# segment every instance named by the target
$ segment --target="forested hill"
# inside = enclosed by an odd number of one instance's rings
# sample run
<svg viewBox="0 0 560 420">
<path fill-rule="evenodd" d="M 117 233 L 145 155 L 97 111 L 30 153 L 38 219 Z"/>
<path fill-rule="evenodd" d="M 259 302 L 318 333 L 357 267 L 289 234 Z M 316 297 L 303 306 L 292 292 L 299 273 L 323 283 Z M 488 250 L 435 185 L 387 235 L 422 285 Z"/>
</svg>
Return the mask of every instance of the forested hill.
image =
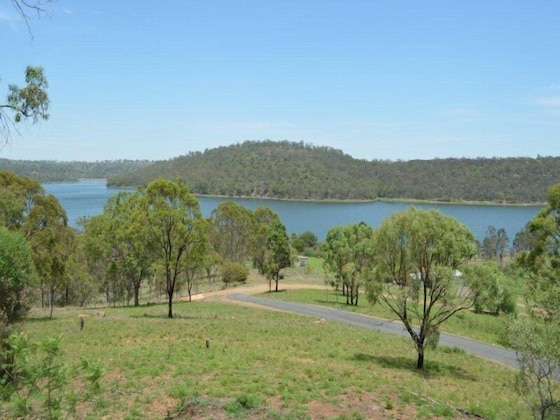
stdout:
<svg viewBox="0 0 560 420">
<path fill-rule="evenodd" d="M 139 160 L 123 160 L 88 162 L 83 162 L 77 161 L 71 162 L 16 160 L 0 159 L 0 171 L 5 170 L 13 172 L 20 176 L 27 176 L 31 178 L 36 179 L 43 183 L 54 182 L 64 182 L 75 181 L 86 178 L 108 178 L 117 174 L 123 174 L 143 168 L 153 163 L 153 161 Z"/>
<path fill-rule="evenodd" d="M 165 161 L 161 161 L 139 170 L 109 178 L 109 186 L 133 186 L 144 185 L 155 178 L 182 179 L 195 194 L 209 195 L 327 200 L 332 199 L 346 200 L 351 199 L 408 199 L 450 201 L 479 201 L 509 203 L 541 203 L 546 201 L 547 188 L 560 181 L 560 157 L 514 158 L 441 159 L 408 161 L 369 161 L 355 159 L 339 150 L 327 147 L 315 146 L 302 143 L 265 141 L 261 142 L 247 141 L 243 143 L 197 152 Z"/>
</svg>

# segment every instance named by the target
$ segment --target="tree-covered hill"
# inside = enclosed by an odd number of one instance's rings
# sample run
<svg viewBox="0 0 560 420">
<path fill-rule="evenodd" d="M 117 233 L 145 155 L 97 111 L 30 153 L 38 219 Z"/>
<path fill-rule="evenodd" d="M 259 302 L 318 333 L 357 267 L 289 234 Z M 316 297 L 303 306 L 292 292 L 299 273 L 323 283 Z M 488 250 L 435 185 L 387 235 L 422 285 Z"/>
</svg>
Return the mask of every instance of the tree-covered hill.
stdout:
<svg viewBox="0 0 560 420">
<path fill-rule="evenodd" d="M 160 161 L 136 171 L 109 177 L 109 186 L 135 186 L 144 185 L 155 178 L 164 177 L 173 180 L 182 179 L 195 194 L 209 195 L 259 197 L 324 200 L 329 199 L 410 199 L 448 201 L 485 201 L 509 203 L 545 203 L 548 187 L 560 181 L 560 157 L 516 158 L 441 159 L 406 161 L 370 161 L 355 159 L 339 150 L 328 147 L 310 145 L 299 142 L 247 141 L 243 143 L 196 152 L 165 161 Z"/>
<path fill-rule="evenodd" d="M 36 179 L 43 183 L 52 182 L 76 181 L 80 179 L 90 178 L 107 178 L 118 174 L 122 174 L 141 169 L 153 163 L 152 161 L 141 160 L 119 160 L 109 161 L 87 162 L 76 161 L 70 162 L 48 161 L 14 160 L 0 159 L 0 171 L 5 170 L 15 173 L 19 176 L 27 176 L 31 178 Z"/>
</svg>

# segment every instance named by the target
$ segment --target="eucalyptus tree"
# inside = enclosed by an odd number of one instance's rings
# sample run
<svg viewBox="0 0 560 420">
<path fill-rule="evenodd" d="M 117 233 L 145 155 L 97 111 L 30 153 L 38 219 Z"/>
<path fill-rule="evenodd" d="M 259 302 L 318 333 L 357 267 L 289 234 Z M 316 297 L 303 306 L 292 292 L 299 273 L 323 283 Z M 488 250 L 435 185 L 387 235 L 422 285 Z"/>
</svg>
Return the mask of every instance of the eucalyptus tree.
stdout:
<svg viewBox="0 0 560 420">
<path fill-rule="evenodd" d="M 149 251 L 147 241 L 148 235 L 147 216 L 142 207 L 142 196 L 140 192 L 135 193 L 121 192 L 109 199 L 104 208 L 104 212 L 110 219 L 110 230 L 106 232 L 106 239 L 111 246 L 111 252 L 115 260 L 115 268 L 120 278 L 124 281 L 125 288 L 133 290 L 134 306 L 139 306 L 140 290 L 143 281 L 148 277 L 153 259 Z"/>
<path fill-rule="evenodd" d="M 89 274 L 97 284 L 100 290 L 104 291 L 107 302 L 115 301 L 115 298 L 121 294 L 121 289 L 115 280 L 114 271 L 116 257 L 112 245 L 112 237 L 111 233 L 114 229 L 113 219 L 104 213 L 89 218 L 81 219 L 80 224 L 83 230 L 81 237 L 82 248 L 84 252 L 87 265 L 87 270 Z"/>
<path fill-rule="evenodd" d="M 325 256 L 323 267 L 325 271 L 333 274 L 336 280 L 336 285 L 342 284 L 343 294 L 346 296 L 347 304 L 354 305 L 358 305 L 359 295 L 359 289 L 366 278 L 367 268 L 373 263 L 373 245 L 372 241 L 373 229 L 364 223 L 346 225 L 330 228 L 323 244 L 323 249 Z"/>
<path fill-rule="evenodd" d="M 0 171 L 0 224 L 10 230 L 15 231 L 22 229 L 32 208 L 35 204 L 35 197 L 45 195 L 44 190 L 38 181 L 27 177 L 20 177 L 12 172 L 8 171 Z"/>
<path fill-rule="evenodd" d="M 515 313 L 517 297 L 512 279 L 497 262 L 476 263 L 468 264 L 463 269 L 469 289 L 474 295 L 474 311 L 477 313 L 487 312 L 497 315 L 501 312 L 504 313 Z"/>
<path fill-rule="evenodd" d="M 264 268 L 265 277 L 269 280 L 269 291 L 271 288 L 271 280 L 274 280 L 275 284 L 275 291 L 278 292 L 278 289 L 280 277 L 280 272 L 283 268 L 290 267 L 291 261 L 289 237 L 283 224 L 272 225 L 267 239 L 267 243 L 265 255 Z"/>
<path fill-rule="evenodd" d="M 466 286 L 458 271 L 464 262 L 476 255 L 476 247 L 473 233 L 465 226 L 452 217 L 446 216 L 435 210 L 425 211 L 413 207 L 407 211 L 393 214 L 385 220 L 375 232 L 373 238 L 373 251 L 375 256 L 367 286 L 368 298 L 372 303 L 381 302 L 402 321 L 414 344 L 418 355 L 417 368 L 423 369 L 425 349 L 428 344 L 437 344 L 440 325 L 459 311 L 473 307 L 473 296 Z"/>
<path fill-rule="evenodd" d="M 168 317 L 173 319 L 173 297 L 181 275 L 191 267 L 199 264 L 207 250 L 207 222 L 202 216 L 198 202 L 195 196 L 191 194 L 184 184 L 162 179 L 158 179 L 149 183 L 144 191 L 143 206 L 146 213 L 147 233 L 148 231 L 147 242 L 164 271 L 168 301 Z"/>
<path fill-rule="evenodd" d="M 0 226 L 0 319 L 2 323 L 9 324 L 21 319 L 29 310 L 33 291 L 36 279 L 32 257 L 32 252 L 30 244 L 20 232 L 11 232 Z"/>
<path fill-rule="evenodd" d="M 226 201 L 219 204 L 212 212 L 209 219 L 209 236 L 214 250 L 220 254 L 226 261 L 245 262 L 249 256 L 252 237 L 253 225 L 253 215 L 251 211 L 239 205 L 233 201 Z"/>
<path fill-rule="evenodd" d="M 517 390 L 527 404 L 534 417 L 544 419 L 560 417 L 560 386 L 558 381 L 560 377 L 560 311 L 558 304 L 560 297 L 560 184 L 556 184 L 548 190 L 548 206 L 542 209 L 528 225 L 532 247 L 518 252 L 516 264 L 526 282 L 525 297 L 526 316 L 512 321 L 509 326 L 510 343 L 516 352 L 520 367 L 516 385 Z"/>
<path fill-rule="evenodd" d="M 0 132 L 4 137 L 5 141 L 9 141 L 9 136 L 12 128 L 15 128 L 15 124 L 27 120 L 37 123 L 41 119 L 46 121 L 49 117 L 48 111 L 50 103 L 47 91 L 48 83 L 42 67 L 36 66 L 27 66 L 25 72 L 25 86 L 21 87 L 14 84 L 8 85 L 8 93 L 5 103 L 0 103 Z"/>
<path fill-rule="evenodd" d="M 75 231 L 68 224 L 66 212 L 54 196 L 35 196 L 35 204 L 31 210 L 24 226 L 25 231 L 33 251 L 33 259 L 41 285 L 42 304 L 45 295 L 47 296 L 50 309 L 50 317 L 52 317 L 55 302 L 58 293 L 67 288 L 69 280 L 69 267 L 74 251 L 74 243 Z"/>
<path fill-rule="evenodd" d="M 269 282 L 269 290 L 272 290 L 272 281 L 275 280 L 275 290 L 278 291 L 278 286 L 280 278 L 280 271 L 284 268 L 291 266 L 290 241 L 286 229 L 277 213 L 266 207 L 259 206 L 254 213 L 255 222 L 253 234 L 253 262 L 259 273 L 265 275 Z"/>
<path fill-rule="evenodd" d="M 135 192 L 120 192 L 108 199 L 101 214 L 84 221 L 84 248 L 88 256 L 89 266 L 91 274 L 98 277 L 105 285 L 108 300 L 114 300 L 125 297 L 128 302 L 133 297 L 135 306 L 139 306 L 141 285 L 148 278 L 153 261 L 148 242 L 149 233 L 147 225 L 147 215 L 143 206 L 143 196 L 141 191 Z"/>
</svg>

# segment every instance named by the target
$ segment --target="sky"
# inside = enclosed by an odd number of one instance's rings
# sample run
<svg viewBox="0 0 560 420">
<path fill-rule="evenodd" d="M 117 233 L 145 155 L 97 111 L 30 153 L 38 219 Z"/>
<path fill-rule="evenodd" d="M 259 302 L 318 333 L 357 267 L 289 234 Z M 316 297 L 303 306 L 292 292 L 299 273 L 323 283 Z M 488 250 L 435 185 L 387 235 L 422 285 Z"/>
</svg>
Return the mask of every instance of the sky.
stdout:
<svg viewBox="0 0 560 420">
<path fill-rule="evenodd" d="M 162 160 L 250 140 L 292 141 L 337 148 L 356 158 L 370 160 L 402 160 L 448 158 L 560 156 L 560 1 L 476 0 L 463 1 L 373 0 L 253 0 L 83 1 L 57 0 L 44 15 L 30 20 L 30 31 L 9 0 L 0 0 L 0 103 L 4 103 L 9 84 L 23 84 L 26 65 L 41 65 L 49 81 L 50 119 L 44 123 L 23 125 L 0 150 L 0 158 L 32 160 L 87 161 L 126 159 Z"/>
</svg>

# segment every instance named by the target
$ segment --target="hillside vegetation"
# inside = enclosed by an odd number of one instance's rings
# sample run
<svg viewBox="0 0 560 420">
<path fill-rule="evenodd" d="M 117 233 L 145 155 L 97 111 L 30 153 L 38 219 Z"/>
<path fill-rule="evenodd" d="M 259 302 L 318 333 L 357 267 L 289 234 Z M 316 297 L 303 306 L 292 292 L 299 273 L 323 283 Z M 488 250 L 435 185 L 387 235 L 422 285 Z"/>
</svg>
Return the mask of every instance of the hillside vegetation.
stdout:
<svg viewBox="0 0 560 420">
<path fill-rule="evenodd" d="M 25 176 L 35 179 L 43 183 L 54 182 L 67 182 L 76 181 L 80 179 L 107 178 L 118 174 L 122 174 L 141 169 L 153 163 L 152 161 L 142 160 L 121 160 L 89 162 L 74 161 L 70 162 L 18 160 L 0 159 L 0 170 L 5 170 L 10 171 L 22 177 Z"/>
<path fill-rule="evenodd" d="M 239 144 L 196 152 L 165 161 L 161 161 L 135 171 L 110 177 L 108 183 L 116 187 L 145 185 L 155 178 L 164 177 L 173 180 L 182 179 L 195 194 L 206 195 L 328 200 L 410 199 L 444 201 L 473 201 L 511 203 L 545 203 L 547 188 L 560 181 L 560 157 L 516 158 L 483 158 L 471 159 L 461 158 L 403 161 L 359 160 L 332 148 L 292 142 L 247 141 Z"/>
</svg>

